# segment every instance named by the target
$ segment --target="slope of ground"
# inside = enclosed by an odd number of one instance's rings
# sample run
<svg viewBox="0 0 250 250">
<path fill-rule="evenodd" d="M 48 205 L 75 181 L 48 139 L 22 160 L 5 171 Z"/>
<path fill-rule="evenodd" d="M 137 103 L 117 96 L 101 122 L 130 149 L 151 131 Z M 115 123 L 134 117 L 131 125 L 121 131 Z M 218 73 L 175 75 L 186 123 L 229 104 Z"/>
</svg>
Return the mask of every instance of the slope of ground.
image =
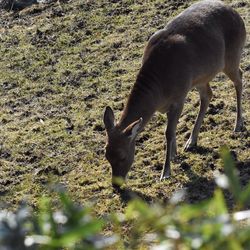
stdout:
<svg viewBox="0 0 250 250">
<path fill-rule="evenodd" d="M 49 5 L 35 5 L 20 12 L 12 13 L 1 12 L 0 21 L 0 57 L 0 193 L 2 204 L 13 207 L 24 198 L 35 207 L 39 197 L 50 192 L 50 185 L 58 183 L 63 184 L 71 194 L 73 199 L 82 203 L 92 201 L 98 214 L 121 210 L 130 194 L 124 193 L 120 195 L 113 192 L 110 184 L 111 170 L 104 157 L 105 135 L 102 119 L 104 108 L 108 105 L 112 106 L 118 119 L 139 68 L 144 46 L 151 34 L 163 27 L 174 16 L 195 1 L 129 1 L 104 0 L 100 1 L 74 1 L 53 2 Z M 212 84 L 214 95 L 201 130 L 198 149 L 193 152 L 183 152 L 183 146 L 188 137 L 198 111 L 199 102 L 197 92 L 193 91 L 188 95 L 183 113 L 180 119 L 177 132 L 178 154 L 177 160 L 172 164 L 174 176 L 163 182 L 158 182 L 164 159 L 164 132 L 166 121 L 166 115 L 156 114 L 138 139 L 135 162 L 128 176 L 127 185 L 133 192 L 149 202 L 156 200 L 167 201 L 173 192 L 186 187 L 188 202 L 194 202 L 210 196 L 214 188 L 214 171 L 222 169 L 219 154 L 220 145 L 226 144 L 230 147 L 238 161 L 237 165 L 243 184 L 250 179 L 250 146 L 249 142 L 250 120 L 249 102 L 250 98 L 250 41 L 248 36 L 241 64 L 244 74 L 244 85 L 243 104 L 246 130 L 241 133 L 233 133 L 236 104 L 233 84 L 223 75 L 216 76 Z M 250 3 L 246 1 L 224 1 L 233 6 L 244 18 L 248 32 L 250 34 Z"/>
</svg>

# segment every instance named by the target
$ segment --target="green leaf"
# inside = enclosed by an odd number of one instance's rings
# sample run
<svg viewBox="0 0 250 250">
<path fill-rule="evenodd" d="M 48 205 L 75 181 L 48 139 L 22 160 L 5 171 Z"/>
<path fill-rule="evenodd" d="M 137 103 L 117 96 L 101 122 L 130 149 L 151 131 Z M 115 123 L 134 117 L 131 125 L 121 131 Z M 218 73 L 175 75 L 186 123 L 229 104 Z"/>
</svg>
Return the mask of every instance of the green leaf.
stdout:
<svg viewBox="0 0 250 250">
<path fill-rule="evenodd" d="M 216 190 L 215 190 L 213 199 L 212 200 L 212 209 L 213 215 L 218 215 L 227 214 L 228 212 L 225 200 L 223 195 L 222 190 L 218 189 Z"/>
<path fill-rule="evenodd" d="M 126 211 L 125 215 L 127 219 L 133 219 L 140 216 L 141 215 L 146 216 L 150 213 L 151 213 L 150 207 L 144 202 L 138 199 L 131 201 L 128 206 L 126 210 Z"/>
<path fill-rule="evenodd" d="M 235 168 L 235 164 L 234 161 L 231 156 L 229 149 L 225 146 L 224 145 L 221 149 L 221 156 L 222 158 L 225 171 L 226 174 L 229 180 L 229 185 L 230 191 L 231 191 L 236 202 L 240 200 L 241 188 L 238 176 Z"/>
<path fill-rule="evenodd" d="M 249 183 L 244 190 L 241 191 L 240 198 L 240 207 L 247 206 L 250 204 L 250 183 Z"/>
<path fill-rule="evenodd" d="M 68 232 L 63 234 L 60 238 L 56 239 L 52 239 L 49 245 L 55 247 L 64 247 L 71 246 L 78 242 L 78 241 L 83 240 L 90 236 L 99 232 L 100 232 L 103 226 L 103 222 L 100 220 L 95 220 L 91 222 L 77 227 L 73 228 Z"/>
</svg>

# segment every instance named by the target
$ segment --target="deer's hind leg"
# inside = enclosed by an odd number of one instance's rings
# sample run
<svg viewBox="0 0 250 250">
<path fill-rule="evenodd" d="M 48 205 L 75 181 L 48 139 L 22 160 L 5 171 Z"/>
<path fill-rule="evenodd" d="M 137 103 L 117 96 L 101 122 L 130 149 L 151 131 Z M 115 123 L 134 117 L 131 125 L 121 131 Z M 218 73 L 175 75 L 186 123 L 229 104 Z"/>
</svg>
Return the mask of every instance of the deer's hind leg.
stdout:
<svg viewBox="0 0 250 250">
<path fill-rule="evenodd" d="M 232 81 L 234 85 L 236 92 L 237 108 L 237 112 L 235 125 L 234 130 L 236 132 L 242 131 L 244 127 L 244 124 L 242 114 L 242 90 L 243 86 L 242 79 L 242 71 L 237 64 L 237 68 L 231 69 L 226 68 L 224 71 L 224 72 Z"/>
<path fill-rule="evenodd" d="M 209 85 L 209 83 L 208 83 L 204 85 L 201 85 L 198 87 L 197 88 L 199 92 L 200 96 L 200 109 L 197 117 L 195 123 L 194 127 L 190 136 L 186 144 L 185 145 L 184 150 L 187 151 L 193 147 L 197 145 L 198 133 L 199 135 L 200 128 L 202 123 L 207 109 L 209 104 L 212 97 L 212 91 Z"/>
</svg>

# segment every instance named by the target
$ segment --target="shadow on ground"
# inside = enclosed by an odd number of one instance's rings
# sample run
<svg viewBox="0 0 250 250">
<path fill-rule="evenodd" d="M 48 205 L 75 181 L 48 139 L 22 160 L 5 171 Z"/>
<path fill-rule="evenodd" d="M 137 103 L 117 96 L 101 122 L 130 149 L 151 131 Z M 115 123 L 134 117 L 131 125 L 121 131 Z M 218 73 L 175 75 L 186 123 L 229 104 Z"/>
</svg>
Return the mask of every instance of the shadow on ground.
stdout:
<svg viewBox="0 0 250 250">
<path fill-rule="evenodd" d="M 138 191 L 135 191 L 129 188 L 115 188 L 114 191 L 116 193 L 119 195 L 123 203 L 124 202 L 126 204 L 130 201 L 136 199 L 140 199 L 149 204 L 155 201 L 156 201 L 155 197 L 152 197 L 148 195 L 146 195 Z"/>
<path fill-rule="evenodd" d="M 186 198 L 185 200 L 189 203 L 195 203 L 209 198 L 213 195 L 215 188 L 216 185 L 214 179 L 210 180 L 206 177 L 204 176 L 200 176 L 196 174 L 191 170 L 187 171 L 190 180 L 191 181 L 187 183 L 185 187 L 186 193 Z"/>
<path fill-rule="evenodd" d="M 190 203 L 196 203 L 200 201 L 208 199 L 212 197 L 216 186 L 214 179 L 210 179 L 205 176 L 200 176 L 193 172 L 191 168 L 187 168 L 185 171 L 188 176 L 190 181 L 186 184 L 184 188 L 185 192 L 185 202 Z M 166 205 L 169 201 L 169 197 L 165 197 L 161 200 L 157 197 L 150 196 L 138 191 L 135 191 L 129 188 L 117 188 L 113 191 L 118 194 L 123 202 L 126 204 L 130 201 L 137 198 L 142 200 L 149 204 L 156 202 L 162 202 Z M 250 175 L 250 159 L 244 162 L 236 162 L 235 165 L 238 171 L 239 178 L 243 188 L 249 183 Z M 230 192 L 224 189 L 224 195 L 229 208 L 233 208 L 234 203 L 233 198 Z M 208 152 L 206 148 L 202 147 L 198 147 L 200 148 L 194 152 L 201 154 Z M 209 153 L 216 153 L 210 150 Z"/>
</svg>

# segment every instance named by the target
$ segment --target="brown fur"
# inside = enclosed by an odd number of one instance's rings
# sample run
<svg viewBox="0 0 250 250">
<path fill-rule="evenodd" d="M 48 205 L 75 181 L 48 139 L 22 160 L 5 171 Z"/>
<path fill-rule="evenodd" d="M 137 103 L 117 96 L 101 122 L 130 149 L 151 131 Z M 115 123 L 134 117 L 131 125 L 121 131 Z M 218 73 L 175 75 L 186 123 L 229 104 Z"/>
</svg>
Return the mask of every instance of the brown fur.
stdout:
<svg viewBox="0 0 250 250">
<path fill-rule="evenodd" d="M 111 164 L 114 176 L 120 176 L 124 178 L 129 170 L 134 158 L 134 141 L 137 135 L 147 123 L 155 111 L 167 113 L 168 119 L 168 124 L 166 132 L 167 147 L 166 158 L 161 178 L 167 178 L 170 174 L 170 161 L 176 154 L 176 126 L 181 113 L 186 95 L 193 88 L 197 88 L 201 98 L 200 110 L 194 128 L 185 148 L 187 150 L 196 145 L 200 127 L 210 100 L 213 95 L 208 83 L 213 79 L 218 72 L 224 72 L 234 83 L 237 96 L 237 115 L 235 131 L 241 131 L 243 124 L 241 106 L 242 76 L 239 66 L 242 49 L 246 38 L 246 33 L 243 21 L 236 11 L 220 2 L 211 0 L 198 2 L 187 9 L 176 17 L 163 29 L 155 33 L 150 39 L 145 49 L 141 67 L 119 122 L 115 126 L 113 113 L 110 108 L 106 108 L 104 121 L 107 131 L 108 139 L 106 155 Z M 106 124 L 113 123 L 110 130 Z M 142 117 L 141 121 L 137 120 Z"/>
</svg>

